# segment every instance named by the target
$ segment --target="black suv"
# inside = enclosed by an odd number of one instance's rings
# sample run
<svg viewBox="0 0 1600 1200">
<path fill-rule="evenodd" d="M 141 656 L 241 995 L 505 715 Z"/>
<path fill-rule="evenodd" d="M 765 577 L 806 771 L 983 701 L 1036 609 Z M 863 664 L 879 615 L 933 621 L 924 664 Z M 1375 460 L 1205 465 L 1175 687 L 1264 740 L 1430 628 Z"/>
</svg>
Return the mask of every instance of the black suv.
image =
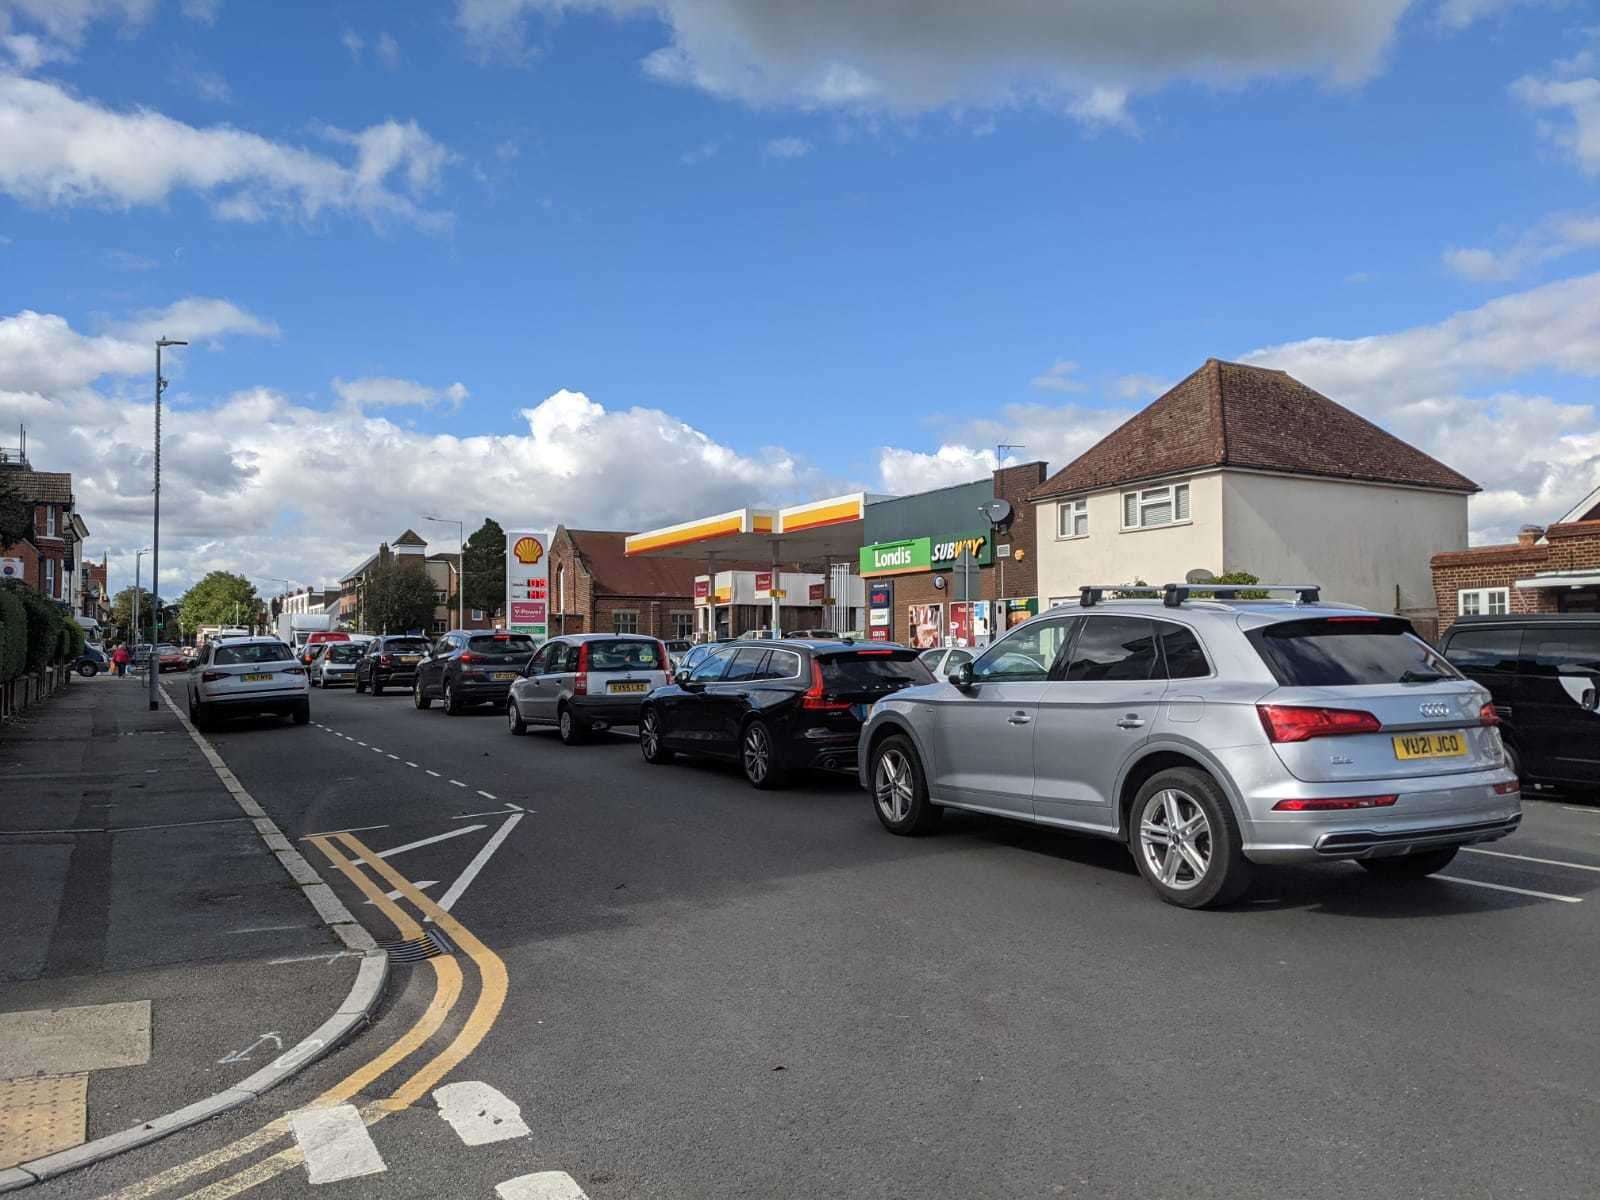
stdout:
<svg viewBox="0 0 1600 1200">
<path fill-rule="evenodd" d="M 1600 688 L 1600 614 L 1506 615 L 1460 618 L 1444 635 L 1441 650 L 1456 669 L 1490 689 L 1514 770 L 1529 780 L 1589 788 L 1600 787 L 1600 714 L 1596 691 Z"/>
<path fill-rule="evenodd" d="M 440 636 L 417 665 L 412 690 L 414 704 L 417 709 L 429 709 L 434 698 L 442 699 L 445 713 L 457 716 L 466 705 L 493 704 L 504 710 L 511 687 L 538 647 L 528 635 L 488 630 L 455 630 Z"/>
<path fill-rule="evenodd" d="M 385 685 L 411 685 L 415 679 L 418 661 L 430 651 L 430 642 L 424 637 L 413 635 L 394 635 L 375 638 L 367 644 L 365 652 L 356 665 L 355 678 L 355 689 L 358 693 L 370 690 L 373 696 L 381 695 Z"/>
</svg>

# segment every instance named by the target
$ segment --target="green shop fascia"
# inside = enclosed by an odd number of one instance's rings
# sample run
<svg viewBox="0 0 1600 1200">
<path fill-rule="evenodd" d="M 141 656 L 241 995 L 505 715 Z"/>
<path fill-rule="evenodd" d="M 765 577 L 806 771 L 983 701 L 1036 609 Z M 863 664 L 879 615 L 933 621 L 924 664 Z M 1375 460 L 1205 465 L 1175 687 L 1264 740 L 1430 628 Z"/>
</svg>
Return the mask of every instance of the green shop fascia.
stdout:
<svg viewBox="0 0 1600 1200">
<path fill-rule="evenodd" d="M 990 566 L 993 561 L 992 539 L 988 533 L 973 532 L 948 536 L 927 536 L 862 546 L 860 553 L 859 573 L 862 577 L 918 573 L 954 569 L 963 551 L 972 551 L 976 566 Z"/>
</svg>

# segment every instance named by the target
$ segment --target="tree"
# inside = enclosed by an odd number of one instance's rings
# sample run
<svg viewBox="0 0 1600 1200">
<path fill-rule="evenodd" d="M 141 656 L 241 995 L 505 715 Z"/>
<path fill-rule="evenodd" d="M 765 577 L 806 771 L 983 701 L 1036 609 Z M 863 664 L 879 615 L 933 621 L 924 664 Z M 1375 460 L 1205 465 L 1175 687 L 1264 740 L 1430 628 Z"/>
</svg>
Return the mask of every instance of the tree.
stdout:
<svg viewBox="0 0 1600 1200">
<path fill-rule="evenodd" d="M 137 642 L 146 638 L 152 621 L 151 594 L 147 588 L 130 586 L 117 593 L 111 604 L 112 620 L 123 632 L 125 639 L 131 642 Z M 134 598 L 137 591 L 139 602 L 138 607 L 140 631 L 133 630 Z"/>
<path fill-rule="evenodd" d="M 1254 584 L 1260 582 L 1259 577 L 1249 571 L 1236 570 L 1215 576 L 1212 582 L 1216 584 Z M 1235 593 L 1235 599 L 1257 600 L 1269 598 L 1269 593 L 1262 591 L 1252 590 Z M 1207 591 L 1195 591 L 1190 594 L 1197 598 L 1214 598 L 1215 593 Z"/>
<path fill-rule="evenodd" d="M 32 538 L 34 532 L 33 515 L 34 506 L 21 495 L 10 481 L 0 474 L 0 549 Z"/>
<path fill-rule="evenodd" d="M 504 530 L 494 519 L 486 517 L 482 526 L 467 539 L 463 554 L 462 575 L 466 607 L 492 612 L 503 606 L 506 589 L 506 539 Z"/>
<path fill-rule="evenodd" d="M 180 625 L 185 634 L 194 634 L 201 625 L 227 625 L 251 621 L 260 605 L 254 586 L 242 576 L 223 571 L 212 571 L 190 588 L 180 601 Z"/>
<path fill-rule="evenodd" d="M 426 630 L 430 627 L 437 601 L 434 583 L 420 564 L 398 561 L 393 556 L 385 556 L 368 570 L 365 591 L 364 622 L 367 632 L 399 633 L 415 629 Z"/>
</svg>

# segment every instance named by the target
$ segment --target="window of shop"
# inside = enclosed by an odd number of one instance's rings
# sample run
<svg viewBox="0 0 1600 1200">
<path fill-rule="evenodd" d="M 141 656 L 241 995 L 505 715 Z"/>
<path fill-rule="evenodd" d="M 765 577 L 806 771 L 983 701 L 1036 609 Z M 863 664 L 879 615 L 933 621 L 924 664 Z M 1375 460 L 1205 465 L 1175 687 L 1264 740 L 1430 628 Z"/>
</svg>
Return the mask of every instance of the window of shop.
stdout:
<svg viewBox="0 0 1600 1200">
<path fill-rule="evenodd" d="M 1087 498 L 1078 500 L 1064 501 L 1058 506 L 1058 538 L 1064 539 L 1086 537 L 1089 530 L 1088 521 Z"/>
<path fill-rule="evenodd" d="M 1142 529 L 1190 521 L 1189 484 L 1178 484 L 1125 493 L 1123 497 L 1123 529 Z"/>
<path fill-rule="evenodd" d="M 635 610 L 614 610 L 613 615 L 613 632 L 619 634 L 637 634 L 639 630 L 639 612 Z"/>
<path fill-rule="evenodd" d="M 674 611 L 669 614 L 671 633 L 672 638 L 676 640 L 684 640 L 691 639 L 695 633 L 695 613 L 691 611 Z"/>
<path fill-rule="evenodd" d="M 1509 588 L 1487 588 L 1487 589 L 1458 590 L 1458 615 L 1503 615 L 1509 611 Z"/>
</svg>

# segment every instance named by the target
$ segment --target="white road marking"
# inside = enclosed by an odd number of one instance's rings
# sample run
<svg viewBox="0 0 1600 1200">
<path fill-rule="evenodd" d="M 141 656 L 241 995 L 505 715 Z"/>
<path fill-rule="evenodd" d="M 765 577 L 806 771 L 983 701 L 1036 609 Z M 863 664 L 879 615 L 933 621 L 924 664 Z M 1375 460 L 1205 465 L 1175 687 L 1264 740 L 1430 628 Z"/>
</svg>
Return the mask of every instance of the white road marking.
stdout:
<svg viewBox="0 0 1600 1200">
<path fill-rule="evenodd" d="M 488 816 L 507 816 L 513 813 L 521 813 L 533 810 L 526 810 L 516 805 L 507 803 L 505 807 L 501 809 L 463 814 L 459 814 L 449 819 L 455 820 L 470 819 L 475 817 Z M 69 829 L 61 832 L 71 832 Z"/>
<path fill-rule="evenodd" d="M 294 956 L 268 960 L 267 965 L 288 965 L 306 962 L 321 961 L 330 965 L 334 962 L 345 957 L 364 957 L 364 952 L 349 950 L 322 954 Z"/>
<path fill-rule="evenodd" d="M 1578 812 L 1587 814 L 1600 816 L 1600 808 L 1594 807 L 1567 805 L 1560 805 L 1560 807 L 1567 811 Z"/>
<path fill-rule="evenodd" d="M 491 801 L 498 800 L 495 795 L 481 789 L 477 789 L 477 794 Z"/>
<path fill-rule="evenodd" d="M 411 887 L 418 890 L 425 889 L 437 885 L 438 881 L 419 880 L 411 882 Z M 385 894 L 387 899 L 394 901 L 402 899 L 405 894 L 401 889 L 395 889 Z M 366 901 L 366 905 L 373 905 L 377 902 L 370 899 Z"/>
<path fill-rule="evenodd" d="M 437 772 L 430 769 L 424 769 L 426 774 L 436 778 L 441 778 L 440 773 Z"/>
<path fill-rule="evenodd" d="M 311 838 L 330 836 L 334 834 L 376 830 L 390 827 L 385 824 L 362 827 L 355 827 L 319 832 L 302 836 L 299 840 L 307 840 Z"/>
<path fill-rule="evenodd" d="M 496 1185 L 496 1194 L 499 1200 L 588 1200 L 586 1195 L 568 1173 L 557 1171 L 544 1171 L 517 1177 Z"/>
<path fill-rule="evenodd" d="M 1550 900 L 1571 903 L 1581 903 L 1583 898 L 1567 896 L 1462 878 L 1443 875 L 1435 875 L 1430 878 L 1467 885 Z"/>
<path fill-rule="evenodd" d="M 454 779 L 450 779 L 449 782 L 453 785 L 462 788 L 466 788 L 467 786 L 464 782 Z"/>
<path fill-rule="evenodd" d="M 374 747 L 368 747 L 375 753 L 384 753 L 381 748 L 373 746 Z"/>
<path fill-rule="evenodd" d="M 1542 864 L 1596 872 L 1600 872 L 1600 865 L 1582 864 L 1561 860 L 1552 859 L 1464 847 L 1467 852 L 1477 854 Z"/>
<path fill-rule="evenodd" d="M 509 817 L 484 845 L 439 901 L 439 906 L 449 912 L 453 905 L 465 891 L 512 830 L 525 814 L 518 812 Z"/>
<path fill-rule="evenodd" d="M 415 769 L 418 768 L 418 764 L 414 762 L 408 760 L 404 762 L 407 767 Z"/>
<path fill-rule="evenodd" d="M 363 741 L 359 740 L 355 740 L 357 745 L 364 747 L 368 745 Z"/>
<path fill-rule="evenodd" d="M 462 827 L 458 827 L 441 834 L 414 841 L 379 853 L 379 857 L 388 858 L 410 850 L 480 830 L 487 826 L 481 824 Z"/>
<path fill-rule="evenodd" d="M 288 1115 L 290 1128 L 304 1156 L 309 1182 L 315 1185 L 384 1172 L 387 1168 L 370 1135 L 360 1113 L 354 1105 L 347 1103 L 325 1108 L 303 1109 Z"/>
<path fill-rule="evenodd" d="M 466 1146 L 475 1146 L 527 1136 L 532 1132 L 522 1120 L 519 1106 L 493 1087 L 478 1081 L 464 1081 L 446 1085 L 433 1091 L 432 1095 L 439 1108 L 439 1116 L 450 1124 Z"/>
<path fill-rule="evenodd" d="M 392 760 L 399 761 L 399 759 L 397 755 L 390 753 L 386 753 L 386 757 Z"/>
</svg>

